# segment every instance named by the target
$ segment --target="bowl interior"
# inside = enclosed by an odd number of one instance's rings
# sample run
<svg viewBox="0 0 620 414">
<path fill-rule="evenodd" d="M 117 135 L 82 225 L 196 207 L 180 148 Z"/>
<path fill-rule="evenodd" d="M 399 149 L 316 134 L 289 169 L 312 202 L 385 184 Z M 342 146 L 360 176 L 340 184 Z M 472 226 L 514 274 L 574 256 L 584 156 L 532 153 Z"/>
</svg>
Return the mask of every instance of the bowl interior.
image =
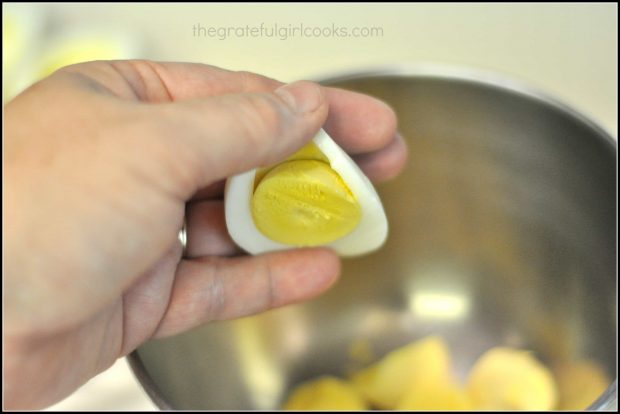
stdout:
<svg viewBox="0 0 620 414">
<path fill-rule="evenodd" d="M 338 86 L 374 95 L 389 103 L 398 112 L 400 128 L 410 147 L 410 160 L 404 173 L 396 180 L 378 186 L 390 223 L 390 235 L 384 248 L 369 256 L 344 261 L 342 279 L 332 291 L 314 301 L 231 322 L 215 323 L 172 338 L 150 342 L 139 349 L 134 357 L 141 365 L 142 380 L 163 405 L 180 409 L 276 409 L 291 388 L 300 382 L 322 374 L 344 375 L 362 362 L 353 357 L 369 347 L 377 358 L 393 348 L 430 334 L 442 335 L 450 345 L 457 373 L 463 376 L 484 350 L 499 345 L 528 348 L 547 364 L 574 358 L 592 358 L 607 368 L 610 377 L 616 378 L 616 276 L 615 147 L 600 130 L 548 101 L 492 84 L 448 77 L 422 76 L 369 76 L 335 82 Z"/>
</svg>

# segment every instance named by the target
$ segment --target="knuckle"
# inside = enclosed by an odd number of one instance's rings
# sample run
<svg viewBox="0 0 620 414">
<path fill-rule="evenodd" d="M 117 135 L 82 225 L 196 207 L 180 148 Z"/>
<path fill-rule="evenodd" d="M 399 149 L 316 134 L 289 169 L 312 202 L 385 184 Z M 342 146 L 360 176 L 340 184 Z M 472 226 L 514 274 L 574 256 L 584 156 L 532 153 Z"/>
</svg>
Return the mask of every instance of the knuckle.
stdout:
<svg viewBox="0 0 620 414">
<path fill-rule="evenodd" d="M 274 97 L 267 95 L 250 94 L 243 97 L 244 101 L 241 107 L 242 112 L 241 117 L 242 121 L 238 124 L 243 130 L 245 136 L 251 141 L 250 144 L 256 147 L 260 145 L 265 136 L 278 136 L 283 132 L 290 118 L 284 105 Z"/>
<path fill-rule="evenodd" d="M 273 267 L 274 265 L 272 261 L 268 256 L 262 258 L 262 270 L 265 280 L 264 286 L 265 294 L 264 292 L 265 301 L 264 305 L 263 305 L 265 309 L 271 309 L 277 306 L 277 301 L 274 277 Z"/>
<path fill-rule="evenodd" d="M 53 73 L 65 73 L 86 72 L 86 73 L 97 70 L 101 67 L 102 63 L 101 61 L 92 61 L 88 62 L 83 62 L 71 64 L 61 67 Z"/>
<path fill-rule="evenodd" d="M 254 73 L 247 71 L 238 71 L 236 72 L 237 80 L 238 84 L 241 86 L 241 90 L 244 91 L 248 91 L 250 90 L 250 86 L 254 83 L 254 79 L 256 75 Z"/>
<path fill-rule="evenodd" d="M 226 291 L 225 291 L 221 265 L 221 259 L 217 258 L 211 258 L 210 261 L 211 282 L 209 286 L 207 300 L 208 305 L 207 308 L 207 320 L 220 320 L 225 313 L 227 304 L 226 297 Z"/>
<path fill-rule="evenodd" d="M 392 108 L 386 103 L 382 101 L 380 101 L 385 108 L 381 121 L 376 124 L 377 131 L 375 131 L 377 137 L 378 144 L 378 148 L 382 148 L 387 146 L 392 143 L 393 139 L 398 127 L 398 122 L 396 114 Z"/>
<path fill-rule="evenodd" d="M 278 87 L 281 83 L 274 79 L 270 78 L 248 71 L 236 71 L 235 74 L 237 78 L 236 80 L 237 84 L 241 86 L 241 91 L 247 92 L 265 90 L 265 91 L 274 89 Z"/>
</svg>

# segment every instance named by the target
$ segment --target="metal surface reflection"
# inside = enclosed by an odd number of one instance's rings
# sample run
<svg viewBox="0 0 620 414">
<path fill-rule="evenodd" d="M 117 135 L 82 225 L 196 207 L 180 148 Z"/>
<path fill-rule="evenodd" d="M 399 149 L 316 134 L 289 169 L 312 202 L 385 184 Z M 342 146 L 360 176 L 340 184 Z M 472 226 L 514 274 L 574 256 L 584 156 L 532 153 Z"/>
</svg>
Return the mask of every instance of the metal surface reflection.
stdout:
<svg viewBox="0 0 620 414">
<path fill-rule="evenodd" d="M 409 307 L 415 314 L 423 318 L 433 319 L 458 320 L 467 318 L 470 307 L 470 303 L 468 297 L 464 294 L 436 291 L 423 291 L 419 292 L 414 292 L 411 296 Z"/>
<path fill-rule="evenodd" d="M 133 357 L 144 364 L 139 374 L 149 390 L 172 407 L 182 409 L 242 409 L 275 408 L 290 389 L 299 382 L 323 374 L 345 374 L 352 345 L 363 340 L 377 357 L 399 346 L 433 333 L 444 337 L 452 350 L 456 369 L 462 376 L 484 351 L 497 344 L 530 348 L 548 364 L 568 359 L 590 358 L 605 368 L 609 377 L 616 378 L 616 210 L 616 149 L 610 137 L 577 114 L 526 90 L 475 79 L 468 75 L 397 72 L 390 75 L 363 75 L 336 80 L 338 86 L 375 95 L 389 103 L 398 113 L 400 127 L 410 146 L 410 163 L 399 179 L 378 187 L 392 228 L 386 246 L 375 254 L 344 262 L 342 279 L 331 292 L 315 301 L 263 314 L 252 321 L 217 323 L 170 339 L 147 343 Z M 613 406 L 617 390 L 612 386 L 594 407 Z"/>
</svg>

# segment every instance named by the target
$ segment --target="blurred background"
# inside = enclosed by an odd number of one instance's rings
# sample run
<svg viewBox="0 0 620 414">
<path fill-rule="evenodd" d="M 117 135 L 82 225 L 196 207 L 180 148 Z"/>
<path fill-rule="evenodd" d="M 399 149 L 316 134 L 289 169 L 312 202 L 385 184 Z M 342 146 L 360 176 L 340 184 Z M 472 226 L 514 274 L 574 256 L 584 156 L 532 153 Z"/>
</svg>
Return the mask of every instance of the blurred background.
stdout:
<svg viewBox="0 0 620 414">
<path fill-rule="evenodd" d="M 7 101 L 33 82 L 68 64 L 89 60 L 143 58 L 158 60 L 203 62 L 230 69 L 254 71 L 285 81 L 302 78 L 311 79 L 371 68 L 435 64 L 454 65 L 497 72 L 526 82 L 562 100 L 597 121 L 613 135 L 617 135 L 617 4 L 248 4 L 3 4 L 3 102 Z M 124 360 L 120 360 L 113 368 L 97 377 L 64 401 L 51 408 L 73 410 L 155 409 L 132 376 Z"/>
</svg>

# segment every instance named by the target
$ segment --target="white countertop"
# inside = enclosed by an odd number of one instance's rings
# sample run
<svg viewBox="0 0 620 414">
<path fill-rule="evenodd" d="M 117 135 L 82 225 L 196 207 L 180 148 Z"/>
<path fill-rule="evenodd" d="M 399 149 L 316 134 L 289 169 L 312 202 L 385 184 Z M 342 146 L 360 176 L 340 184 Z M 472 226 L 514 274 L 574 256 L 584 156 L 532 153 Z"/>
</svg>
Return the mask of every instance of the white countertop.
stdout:
<svg viewBox="0 0 620 414">
<path fill-rule="evenodd" d="M 560 98 L 597 121 L 615 136 L 617 131 L 617 4 L 474 4 L 268 4 L 99 4 L 46 4 L 39 6 L 64 27 L 104 27 L 117 31 L 128 31 L 144 41 L 145 51 L 140 57 L 162 60 L 199 61 L 227 68 L 255 71 L 286 81 L 363 68 L 428 62 L 466 66 L 495 71 L 526 81 Z M 131 374 L 125 361 L 121 360 L 109 370 L 95 378 L 71 396 L 51 408 L 61 410 L 145 410 L 154 408 Z M 261 23 L 267 26 L 293 27 L 302 24 L 307 27 L 381 28 L 382 36 L 370 38 L 296 37 L 283 40 L 272 37 L 231 36 L 226 39 L 193 36 L 193 26 L 212 27 L 260 27 Z"/>
<path fill-rule="evenodd" d="M 67 26 L 113 27 L 115 31 L 129 31 L 144 39 L 148 50 L 144 55 L 153 59 L 203 62 L 231 69 L 255 71 L 286 81 L 378 65 L 427 62 L 463 65 L 492 70 L 527 81 L 555 95 L 599 121 L 615 135 L 617 131 L 617 4 L 270 4 L 177 4 L 86 4 L 44 5 Z M 193 26 L 221 28 L 259 27 L 262 22 L 265 27 L 296 27 L 300 24 L 314 28 L 336 27 L 343 28 L 381 28 L 384 35 L 370 38 L 312 37 L 295 37 L 284 40 L 274 37 L 229 36 L 225 39 L 193 36 Z"/>
</svg>

